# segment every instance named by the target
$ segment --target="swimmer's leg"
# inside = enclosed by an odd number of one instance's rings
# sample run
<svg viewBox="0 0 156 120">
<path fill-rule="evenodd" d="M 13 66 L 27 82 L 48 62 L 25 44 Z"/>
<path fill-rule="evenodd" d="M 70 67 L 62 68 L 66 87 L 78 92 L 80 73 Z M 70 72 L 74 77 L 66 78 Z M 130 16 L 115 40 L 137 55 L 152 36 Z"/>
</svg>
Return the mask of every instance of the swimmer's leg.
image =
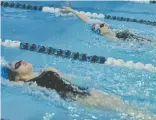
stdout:
<svg viewBox="0 0 156 120">
<path fill-rule="evenodd" d="M 84 104 L 90 107 L 103 109 L 106 110 L 111 111 L 115 111 L 119 112 L 124 113 L 132 117 L 135 117 L 140 118 L 146 120 L 153 120 L 155 119 L 154 115 L 150 114 L 145 114 L 146 112 L 145 113 L 140 111 L 135 108 L 137 107 L 131 106 L 120 99 L 120 97 L 115 95 L 105 93 L 105 92 L 98 90 L 93 89 L 91 92 L 91 96 L 89 96 L 83 99 L 77 99 L 80 103 Z"/>
<path fill-rule="evenodd" d="M 145 38 L 134 34 L 130 36 L 133 36 L 131 37 L 137 40 L 135 41 L 142 42 L 146 42 L 151 43 L 152 41 L 152 40 Z"/>
<path fill-rule="evenodd" d="M 148 111 L 141 111 L 136 109 L 138 108 L 134 107 L 127 105 L 126 109 L 120 112 L 125 113 L 130 116 L 140 120 L 140 119 L 143 120 L 156 120 L 156 115 L 153 114 Z"/>
<path fill-rule="evenodd" d="M 152 40 L 148 39 L 149 38 L 142 37 L 134 33 L 129 31 L 124 31 L 127 32 L 129 40 L 130 39 L 134 39 L 138 42 L 142 42 L 146 43 L 149 42 L 147 43 L 152 43 Z"/>
<path fill-rule="evenodd" d="M 131 39 L 136 40 L 136 41 L 142 43 L 140 42 L 147 43 L 151 43 L 152 44 L 153 43 L 152 40 L 151 40 L 147 38 L 145 38 L 135 34 L 136 33 L 131 32 L 127 30 L 123 30 L 125 31 L 117 32 L 116 34 L 117 38 L 125 40 L 127 40 Z"/>
</svg>

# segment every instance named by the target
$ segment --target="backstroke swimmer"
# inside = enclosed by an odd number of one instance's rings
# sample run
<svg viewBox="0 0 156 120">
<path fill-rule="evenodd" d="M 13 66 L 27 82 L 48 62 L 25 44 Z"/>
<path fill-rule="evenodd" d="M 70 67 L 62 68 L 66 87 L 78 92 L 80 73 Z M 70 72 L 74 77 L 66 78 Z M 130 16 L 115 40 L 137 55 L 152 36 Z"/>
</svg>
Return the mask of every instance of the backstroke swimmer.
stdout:
<svg viewBox="0 0 156 120">
<path fill-rule="evenodd" d="M 60 12 L 63 13 L 70 13 L 70 12 L 74 14 L 83 21 L 91 26 L 91 28 L 92 32 L 96 33 L 96 34 L 104 36 L 110 39 L 116 40 L 120 39 L 121 40 L 127 41 L 132 39 L 141 43 L 149 43 L 153 45 L 156 45 L 156 43 L 151 40 L 137 35 L 133 33 L 128 31 L 129 30 L 119 31 L 113 31 L 108 25 L 108 24 L 100 20 L 96 19 L 92 19 L 87 16 L 86 15 L 75 10 L 69 7 L 64 7 L 64 9 L 60 9 Z"/>
<path fill-rule="evenodd" d="M 31 83 L 36 82 L 37 85 L 41 87 L 45 87 L 45 88 L 54 90 L 59 94 L 60 98 L 64 99 L 65 100 L 76 101 L 80 103 L 89 106 L 87 107 L 99 108 L 104 110 L 113 111 L 124 113 L 129 115 L 129 116 L 138 118 L 146 120 L 156 120 L 156 116 L 155 116 L 151 113 L 147 114 L 146 112 L 140 111 L 126 103 L 118 96 L 111 94 L 106 93 L 100 90 L 84 88 L 73 84 L 67 80 L 65 76 L 60 72 L 56 69 L 52 67 L 48 67 L 44 69 L 43 70 L 42 72 L 37 74 L 33 70 L 33 65 L 22 60 L 19 61 L 13 62 L 8 65 L 1 68 L 3 73 L 1 76 L 10 80 L 10 81 L 18 83 L 18 82 Z M 3 71 L 5 71 L 5 75 L 4 73 Z"/>
</svg>

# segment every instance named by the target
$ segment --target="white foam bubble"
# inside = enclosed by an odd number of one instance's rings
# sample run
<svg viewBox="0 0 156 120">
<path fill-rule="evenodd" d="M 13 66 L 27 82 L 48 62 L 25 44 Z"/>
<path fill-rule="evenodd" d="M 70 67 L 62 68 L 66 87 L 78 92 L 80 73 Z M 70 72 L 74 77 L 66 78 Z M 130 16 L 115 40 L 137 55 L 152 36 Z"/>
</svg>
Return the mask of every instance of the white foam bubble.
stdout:
<svg viewBox="0 0 156 120">
<path fill-rule="evenodd" d="M 55 114 L 53 113 L 45 113 L 45 116 L 43 116 L 43 120 L 51 120 L 52 118 Z"/>
</svg>

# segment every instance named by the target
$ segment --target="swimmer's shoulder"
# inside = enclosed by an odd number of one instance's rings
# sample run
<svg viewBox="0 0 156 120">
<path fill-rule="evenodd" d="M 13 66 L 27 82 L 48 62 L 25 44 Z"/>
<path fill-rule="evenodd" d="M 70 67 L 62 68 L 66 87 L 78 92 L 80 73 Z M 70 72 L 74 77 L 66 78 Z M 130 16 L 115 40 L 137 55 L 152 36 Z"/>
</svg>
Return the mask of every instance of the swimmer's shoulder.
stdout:
<svg viewBox="0 0 156 120">
<path fill-rule="evenodd" d="M 50 71 L 54 72 L 59 73 L 59 72 L 56 68 L 52 67 L 47 67 L 43 69 L 42 72 Z"/>
<path fill-rule="evenodd" d="M 49 71 L 42 71 L 39 75 L 29 80 L 25 81 L 26 82 L 36 82 L 36 83 L 40 82 L 44 80 L 44 81 L 48 79 L 55 74 L 53 73 L 55 72 Z"/>
<path fill-rule="evenodd" d="M 41 72 L 43 72 L 50 71 L 56 73 L 61 77 L 64 77 L 64 74 L 57 69 L 53 67 L 48 67 L 44 68 Z M 51 72 L 49 72 L 49 73 L 50 73 Z"/>
</svg>

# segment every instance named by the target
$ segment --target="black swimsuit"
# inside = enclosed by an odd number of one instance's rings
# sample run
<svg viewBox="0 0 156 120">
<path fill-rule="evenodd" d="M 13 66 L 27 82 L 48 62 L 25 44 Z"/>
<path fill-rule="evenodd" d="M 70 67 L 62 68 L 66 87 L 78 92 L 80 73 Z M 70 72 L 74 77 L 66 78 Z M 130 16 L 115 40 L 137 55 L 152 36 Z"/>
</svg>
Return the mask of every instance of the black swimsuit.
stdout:
<svg viewBox="0 0 156 120">
<path fill-rule="evenodd" d="M 116 37 L 123 40 L 132 39 L 134 39 L 139 42 L 147 41 L 148 42 L 153 42 L 151 40 L 141 37 L 129 32 L 130 31 L 124 30 L 126 31 L 116 32 Z"/>
<path fill-rule="evenodd" d="M 69 82 L 65 81 L 61 78 L 60 77 L 56 72 L 50 71 L 46 71 L 42 73 L 41 72 L 41 76 L 40 74 L 39 76 L 28 81 L 26 82 L 36 82 L 37 84 L 38 85 L 42 87 L 44 87 L 56 90 L 56 91 L 60 96 L 61 98 L 66 99 L 70 99 L 74 100 L 74 99 L 76 96 L 81 97 L 85 97 L 90 95 L 86 88 L 82 88 L 78 86 L 73 85 Z"/>
</svg>

